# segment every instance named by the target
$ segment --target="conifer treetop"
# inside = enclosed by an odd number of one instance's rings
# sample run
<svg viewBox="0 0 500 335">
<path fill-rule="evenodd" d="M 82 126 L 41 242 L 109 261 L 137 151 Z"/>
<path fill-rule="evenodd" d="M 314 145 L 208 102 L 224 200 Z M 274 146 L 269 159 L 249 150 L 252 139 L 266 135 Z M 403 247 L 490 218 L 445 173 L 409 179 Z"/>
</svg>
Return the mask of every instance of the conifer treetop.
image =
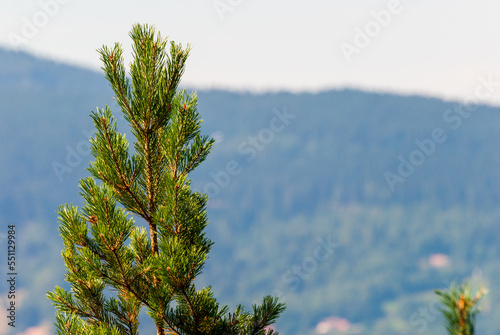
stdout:
<svg viewBox="0 0 500 335">
<path fill-rule="evenodd" d="M 135 24 L 130 33 L 133 43 L 133 60 L 127 77 L 120 43 L 99 49 L 105 75 L 115 94 L 115 98 L 134 137 L 132 151 L 124 134 L 118 132 L 117 122 L 108 106 L 91 113 L 96 130 L 91 140 L 91 151 L 94 157 L 88 169 L 90 176 L 80 181 L 80 193 L 85 201 L 82 208 L 67 204 L 59 207 L 59 229 L 64 245 L 62 256 L 67 269 L 66 278 L 71 290 L 58 287 L 47 295 L 56 307 L 56 334 L 139 334 L 139 313 L 143 307 L 155 324 L 157 335 L 170 334 L 277 334 L 268 328 L 285 309 L 285 305 L 269 295 L 265 297 L 260 305 L 254 305 L 250 313 L 240 306 L 231 314 L 227 306 L 220 306 L 214 296 L 210 286 L 199 289 L 195 287 L 194 280 L 202 271 L 212 243 L 205 235 L 204 230 L 208 223 L 206 209 L 207 195 L 192 191 L 188 176 L 209 154 L 214 141 L 200 132 L 201 119 L 197 109 L 197 95 L 178 89 L 190 48 L 163 39 L 153 26 Z M 146 228 L 136 224 L 136 219 L 144 220 Z"/>
</svg>

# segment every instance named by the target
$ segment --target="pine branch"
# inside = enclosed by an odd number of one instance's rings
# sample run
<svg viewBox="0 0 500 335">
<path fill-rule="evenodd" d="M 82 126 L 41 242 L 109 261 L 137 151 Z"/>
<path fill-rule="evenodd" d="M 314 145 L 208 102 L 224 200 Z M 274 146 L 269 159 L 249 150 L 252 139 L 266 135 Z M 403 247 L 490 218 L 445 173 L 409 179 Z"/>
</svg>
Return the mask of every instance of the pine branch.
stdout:
<svg viewBox="0 0 500 335">
<path fill-rule="evenodd" d="M 82 209 L 66 205 L 59 208 L 60 233 L 64 244 L 62 255 L 67 269 L 66 280 L 71 286 L 71 292 L 58 287 L 47 295 L 56 308 L 56 325 L 58 334 L 113 335 L 139 335 L 138 315 L 143 306 L 155 323 L 157 335 L 172 334 L 181 335 L 262 334 L 265 328 L 274 322 L 285 307 L 275 299 L 266 296 L 261 306 L 253 306 L 253 315 L 239 306 L 234 314 L 228 313 L 228 306 L 220 307 L 213 295 L 210 286 L 197 291 L 194 280 L 201 273 L 213 242 L 205 236 L 204 230 L 208 223 L 206 210 L 207 196 L 191 190 L 188 176 L 210 153 L 214 140 L 200 134 L 201 120 L 196 108 L 197 100 L 196 94 L 187 95 L 184 90 L 177 91 L 190 49 L 171 42 L 168 53 L 166 39 L 155 33 L 154 27 L 146 25 L 134 25 L 130 34 L 133 41 L 133 61 L 130 68 L 130 81 L 126 77 L 121 46 L 116 43 L 113 49 L 103 47 L 99 50 L 105 74 L 115 93 L 117 102 L 135 137 L 134 154 L 129 155 L 129 143 L 123 134 L 118 133 L 116 120 L 108 107 L 91 113 L 97 131 L 91 141 L 91 151 L 95 158 L 88 169 L 92 177 L 81 179 L 80 187 L 85 203 Z M 131 213 L 147 221 L 150 230 L 136 227 Z M 108 291 L 116 295 L 108 297 Z"/>
<path fill-rule="evenodd" d="M 435 290 L 435 293 L 440 296 L 441 301 L 445 308 L 440 310 L 442 313 L 446 321 L 446 329 L 450 335 L 473 335 L 475 331 L 475 320 L 479 310 L 476 305 L 480 298 L 487 293 L 487 289 L 481 288 L 472 300 L 470 296 L 470 289 L 468 285 L 457 286 L 453 283 L 447 292 L 443 291 Z"/>
</svg>

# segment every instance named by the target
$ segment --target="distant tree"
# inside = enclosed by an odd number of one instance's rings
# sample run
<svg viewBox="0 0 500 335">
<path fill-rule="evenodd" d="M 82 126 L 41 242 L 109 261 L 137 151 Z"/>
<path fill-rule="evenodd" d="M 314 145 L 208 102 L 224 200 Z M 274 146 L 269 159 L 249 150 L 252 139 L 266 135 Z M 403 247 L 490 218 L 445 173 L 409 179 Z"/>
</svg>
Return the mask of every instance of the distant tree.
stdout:
<svg viewBox="0 0 500 335">
<path fill-rule="evenodd" d="M 475 334 L 475 325 L 476 317 L 479 312 L 479 308 L 476 305 L 479 300 L 487 293 L 486 289 L 482 288 L 478 291 L 475 297 L 471 299 L 470 294 L 470 288 L 468 285 L 464 285 L 456 287 L 453 283 L 448 291 L 441 291 L 437 290 L 434 292 L 441 297 L 441 301 L 445 308 L 441 310 L 446 322 L 446 329 L 450 335 L 471 335 Z"/>
<path fill-rule="evenodd" d="M 207 196 L 191 190 L 188 176 L 209 154 L 214 140 L 200 134 L 201 119 L 197 110 L 197 98 L 195 92 L 189 95 L 178 87 L 190 49 L 171 42 L 169 49 L 166 41 L 149 25 L 134 25 L 130 35 L 133 41 L 133 61 L 130 67 L 130 80 L 126 75 L 121 46 L 117 43 L 113 48 L 103 47 L 99 50 L 106 77 L 114 91 L 118 103 L 135 139 L 133 153 L 129 153 L 129 143 L 124 134 L 118 133 L 116 121 L 109 107 L 91 113 L 96 129 L 95 135 L 91 140 L 91 150 L 95 158 L 88 169 L 91 176 L 80 181 L 81 194 L 86 202 L 82 209 L 72 205 L 61 206 L 58 211 L 60 224 L 59 228 L 64 244 L 62 255 L 67 269 L 66 280 L 71 286 L 70 292 L 58 286 L 48 296 L 55 306 L 57 334 L 139 334 L 139 312 L 143 306 L 156 325 L 156 334 L 278 334 L 269 327 L 285 309 L 285 305 L 269 295 L 264 297 L 262 304 L 253 306 L 253 312 L 247 312 L 239 305 L 233 313 L 228 313 L 228 306 L 219 306 L 209 286 L 197 290 L 193 281 L 202 272 L 212 241 L 205 236 L 204 230 L 208 223 L 206 211 Z M 145 221 L 148 229 L 137 226 L 132 215 Z"/>
</svg>

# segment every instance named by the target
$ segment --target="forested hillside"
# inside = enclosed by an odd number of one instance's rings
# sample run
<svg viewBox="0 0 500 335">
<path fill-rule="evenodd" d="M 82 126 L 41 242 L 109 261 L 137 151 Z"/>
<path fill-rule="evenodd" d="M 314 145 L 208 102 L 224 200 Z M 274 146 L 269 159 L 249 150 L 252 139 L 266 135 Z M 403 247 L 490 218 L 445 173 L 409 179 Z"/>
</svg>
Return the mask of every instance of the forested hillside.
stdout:
<svg viewBox="0 0 500 335">
<path fill-rule="evenodd" d="M 204 120 L 203 131 L 217 139 L 213 152 L 192 176 L 194 188 L 210 194 L 208 236 L 215 242 L 201 281 L 211 284 L 220 301 L 232 305 L 239 301 L 250 307 L 254 299 L 266 294 L 279 294 L 289 306 L 276 325 L 281 334 L 333 334 L 336 328 L 346 334 L 445 334 L 432 290 L 446 288 L 450 282 L 466 280 L 489 287 L 490 293 L 481 303 L 483 310 L 478 320 L 478 334 L 500 334 L 498 299 L 500 216 L 500 109 L 486 106 L 467 106 L 426 97 L 393 95 L 346 90 L 296 94 L 280 93 L 254 94 L 211 90 L 198 92 L 199 110 Z M 93 133 L 90 111 L 109 104 L 125 131 L 125 125 L 102 74 L 34 58 L 25 54 L 0 50 L 0 160 L 0 220 L 4 226 L 15 223 L 19 228 L 19 286 L 21 290 L 18 331 L 53 318 L 54 311 L 44 293 L 63 283 L 64 275 L 56 210 L 63 203 L 81 204 L 77 184 L 89 163 L 88 137 Z M 5 304 L 4 286 L 0 286 L 0 303 Z"/>
</svg>

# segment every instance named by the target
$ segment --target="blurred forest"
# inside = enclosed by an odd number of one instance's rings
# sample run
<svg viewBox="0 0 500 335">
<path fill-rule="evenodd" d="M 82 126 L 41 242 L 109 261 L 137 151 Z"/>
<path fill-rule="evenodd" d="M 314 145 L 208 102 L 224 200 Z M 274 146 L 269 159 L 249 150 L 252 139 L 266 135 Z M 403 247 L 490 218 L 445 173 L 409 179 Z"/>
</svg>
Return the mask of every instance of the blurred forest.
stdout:
<svg viewBox="0 0 500 335">
<path fill-rule="evenodd" d="M 500 273 L 500 167 L 500 109 L 488 106 L 464 106 L 456 102 L 417 96 L 404 96 L 348 90 L 335 90 L 317 93 L 272 93 L 258 94 L 211 90 L 198 92 L 199 110 L 204 121 L 202 130 L 216 139 L 213 152 L 192 176 L 194 188 L 210 195 L 208 236 L 215 242 L 200 283 L 211 285 L 220 302 L 233 306 L 238 303 L 250 306 L 256 298 L 268 294 L 280 295 L 289 308 L 278 321 L 277 328 L 282 334 L 446 334 L 434 289 L 446 289 L 452 281 L 486 286 L 490 292 L 480 303 L 483 310 L 478 319 L 478 333 L 489 335 L 500 334 L 499 292 L 496 288 Z M 88 140 L 93 132 L 90 111 L 109 104 L 119 121 L 122 132 L 126 132 L 126 124 L 101 73 L 35 58 L 26 54 L 0 50 L 0 162 L 0 218 L 5 234 L 8 223 L 18 226 L 19 309 L 17 333 L 30 326 L 53 320 L 54 310 L 45 296 L 46 292 L 63 283 L 64 273 L 56 210 L 63 203 L 82 204 L 77 185 L 91 159 Z M 6 285 L 0 285 L 0 306 L 6 305 Z M 388 173 L 399 181 L 387 182 Z M 2 321 L 0 333 L 9 331 Z M 6 259 L 6 250 L 1 249 L 0 258 Z"/>
</svg>

